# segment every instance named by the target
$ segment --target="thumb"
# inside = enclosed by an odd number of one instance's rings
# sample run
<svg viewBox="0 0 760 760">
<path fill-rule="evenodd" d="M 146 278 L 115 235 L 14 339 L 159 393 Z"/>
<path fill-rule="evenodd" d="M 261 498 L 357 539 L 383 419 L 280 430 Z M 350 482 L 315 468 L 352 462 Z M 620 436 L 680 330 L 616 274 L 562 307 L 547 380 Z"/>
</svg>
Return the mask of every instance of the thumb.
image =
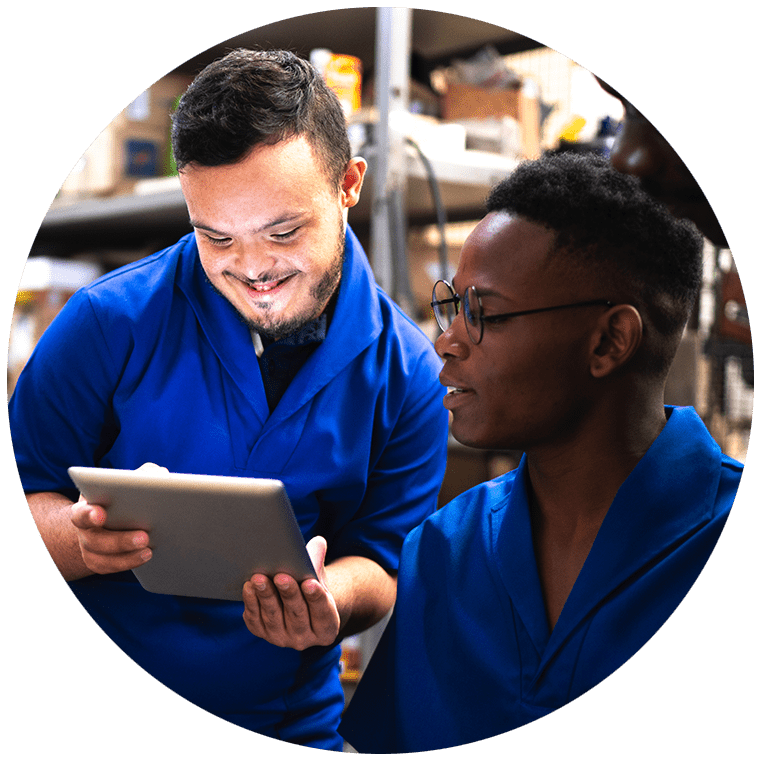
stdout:
<svg viewBox="0 0 760 760">
<path fill-rule="evenodd" d="M 88 503 L 80 495 L 80 500 L 71 505 L 70 517 L 71 521 L 77 528 L 81 529 L 102 528 L 106 519 L 106 510 L 101 506 Z"/>
<path fill-rule="evenodd" d="M 320 582 L 324 582 L 325 578 L 324 567 L 327 548 L 326 540 L 321 536 L 316 536 L 307 543 L 306 548 L 318 577 Z"/>
<path fill-rule="evenodd" d="M 156 464 L 151 462 L 146 462 L 136 469 L 139 470 L 154 470 L 152 471 L 158 470 L 164 473 L 169 473 L 169 470 L 165 467 Z"/>
</svg>

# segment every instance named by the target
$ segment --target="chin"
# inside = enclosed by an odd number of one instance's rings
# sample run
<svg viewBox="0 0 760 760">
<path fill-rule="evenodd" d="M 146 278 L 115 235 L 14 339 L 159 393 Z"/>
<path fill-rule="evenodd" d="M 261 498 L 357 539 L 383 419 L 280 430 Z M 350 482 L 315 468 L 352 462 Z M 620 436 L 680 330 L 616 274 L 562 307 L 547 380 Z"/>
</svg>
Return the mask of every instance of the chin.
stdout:
<svg viewBox="0 0 760 760">
<path fill-rule="evenodd" d="M 452 436 L 461 444 L 468 447 L 478 449 L 498 449 L 504 447 L 494 444 L 492 438 L 486 435 L 479 435 L 477 432 L 473 432 L 471 427 L 461 432 L 457 430 L 457 424 L 454 422 L 451 427 Z"/>
<path fill-rule="evenodd" d="M 276 341 L 286 337 L 296 332 L 314 317 L 305 317 L 299 316 L 292 319 L 262 323 L 254 320 L 247 320 L 248 326 L 260 334 L 264 339 Z"/>
<path fill-rule="evenodd" d="M 454 417 L 450 429 L 451 433 L 457 442 L 472 449 L 485 450 L 495 452 L 524 451 L 526 436 L 521 435 L 510 438 L 506 438 L 503 430 L 479 430 L 471 424 L 460 421 L 459 425 Z"/>
</svg>

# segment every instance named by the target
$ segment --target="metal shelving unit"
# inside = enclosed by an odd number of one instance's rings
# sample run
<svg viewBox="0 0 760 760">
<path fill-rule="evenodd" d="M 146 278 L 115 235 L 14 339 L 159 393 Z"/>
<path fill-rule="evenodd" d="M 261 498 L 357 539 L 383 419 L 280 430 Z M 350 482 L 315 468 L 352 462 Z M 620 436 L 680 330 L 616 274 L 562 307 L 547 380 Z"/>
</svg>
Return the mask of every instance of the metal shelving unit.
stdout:
<svg viewBox="0 0 760 760">
<path fill-rule="evenodd" d="M 371 164 L 361 202 L 350 214 L 351 224 L 367 232 L 373 266 L 382 285 L 394 295 L 389 225 L 400 226 L 387 217 L 392 202 L 404 212 L 403 223 L 430 223 L 436 219 L 426 171 L 420 157 L 388 130 L 391 113 L 407 108 L 410 77 L 426 83 L 430 71 L 456 57 L 467 57 L 488 43 L 504 54 L 537 47 L 537 43 L 501 27 L 460 16 L 419 9 L 372 7 L 328 11 L 292 18 L 253 30 L 210 48 L 178 67 L 173 73 L 195 73 L 233 47 L 284 47 L 308 58 L 310 50 L 321 46 L 361 58 L 365 74 L 376 82 L 378 119 L 374 126 L 373 146 L 365 154 Z M 169 179 L 149 183 L 153 191 L 125 196 L 91 199 L 69 204 L 55 204 L 43 220 L 33 253 L 79 249 L 85 246 L 113 246 L 115 241 L 128 245 L 166 240 L 166 244 L 190 230 L 185 205 L 178 183 Z M 512 169 L 515 162 L 497 154 L 466 151 L 430 158 L 440 189 L 441 200 L 451 219 L 478 218 L 487 189 Z"/>
<path fill-rule="evenodd" d="M 188 232 L 186 207 L 176 177 L 147 181 L 141 191 L 130 195 L 87 199 L 69 203 L 63 202 L 54 205 L 44 218 L 40 230 L 42 239 L 107 240 L 111 235 L 129 230 L 148 237 L 161 230 Z M 515 162 L 508 158 L 487 152 L 467 151 L 467 155 L 453 154 L 432 157 L 444 204 L 454 217 L 464 218 L 479 211 L 485 189 L 514 168 Z M 419 157 L 409 149 L 405 149 L 405 170 L 409 185 L 407 196 L 407 215 L 413 222 L 430 222 L 433 212 L 425 170 Z M 369 180 L 361 201 L 351 212 L 351 221 L 368 222 L 372 212 L 371 197 L 374 190 Z M 374 148 L 362 153 L 373 164 L 377 152 Z M 368 178 L 376 172 L 371 167 Z"/>
</svg>

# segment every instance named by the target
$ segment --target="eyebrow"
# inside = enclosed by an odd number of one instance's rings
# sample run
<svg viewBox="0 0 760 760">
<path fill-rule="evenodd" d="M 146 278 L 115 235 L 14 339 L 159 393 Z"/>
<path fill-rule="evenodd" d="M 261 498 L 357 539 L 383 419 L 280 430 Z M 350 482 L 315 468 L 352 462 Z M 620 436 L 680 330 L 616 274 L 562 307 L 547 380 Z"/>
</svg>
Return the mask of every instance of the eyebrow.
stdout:
<svg viewBox="0 0 760 760">
<path fill-rule="evenodd" d="M 189 221 L 190 224 L 193 228 L 202 230 L 216 234 L 220 236 L 226 236 L 226 234 L 191 218 Z"/>
<path fill-rule="evenodd" d="M 494 290 L 490 289 L 484 289 L 477 287 L 476 289 L 479 296 L 486 297 L 497 297 L 507 301 L 512 301 L 507 296 Z M 459 292 L 454 281 L 455 278 L 452 278 L 451 284 L 454 289 L 455 293 Z"/>
<path fill-rule="evenodd" d="M 302 213 L 286 214 L 268 222 L 251 231 L 255 234 L 259 233 L 280 225 L 300 220 L 304 217 L 305 212 Z M 230 237 L 229 233 L 218 230 L 200 221 L 190 218 L 189 222 L 192 227 L 224 237 Z"/>
</svg>

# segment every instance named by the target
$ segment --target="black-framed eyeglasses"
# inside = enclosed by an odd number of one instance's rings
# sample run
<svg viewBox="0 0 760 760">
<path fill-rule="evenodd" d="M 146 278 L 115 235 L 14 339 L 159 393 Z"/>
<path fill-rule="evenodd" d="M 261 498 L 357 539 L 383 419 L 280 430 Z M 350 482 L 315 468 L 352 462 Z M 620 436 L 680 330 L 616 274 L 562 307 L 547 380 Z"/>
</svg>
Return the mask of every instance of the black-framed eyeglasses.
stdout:
<svg viewBox="0 0 760 760">
<path fill-rule="evenodd" d="M 484 323 L 496 323 L 515 317 L 563 309 L 591 306 L 600 306 L 613 307 L 614 303 L 605 299 L 597 299 L 534 309 L 491 315 L 483 315 L 482 303 L 475 287 L 470 285 L 466 290 L 463 298 L 456 294 L 451 284 L 444 280 L 440 280 L 435 283 L 433 290 L 433 299 L 431 303 L 436 320 L 440 329 L 445 332 L 451 325 L 459 311 L 460 303 L 464 304 L 465 325 L 469 336 L 474 344 L 478 344 L 482 340 Z"/>
</svg>

